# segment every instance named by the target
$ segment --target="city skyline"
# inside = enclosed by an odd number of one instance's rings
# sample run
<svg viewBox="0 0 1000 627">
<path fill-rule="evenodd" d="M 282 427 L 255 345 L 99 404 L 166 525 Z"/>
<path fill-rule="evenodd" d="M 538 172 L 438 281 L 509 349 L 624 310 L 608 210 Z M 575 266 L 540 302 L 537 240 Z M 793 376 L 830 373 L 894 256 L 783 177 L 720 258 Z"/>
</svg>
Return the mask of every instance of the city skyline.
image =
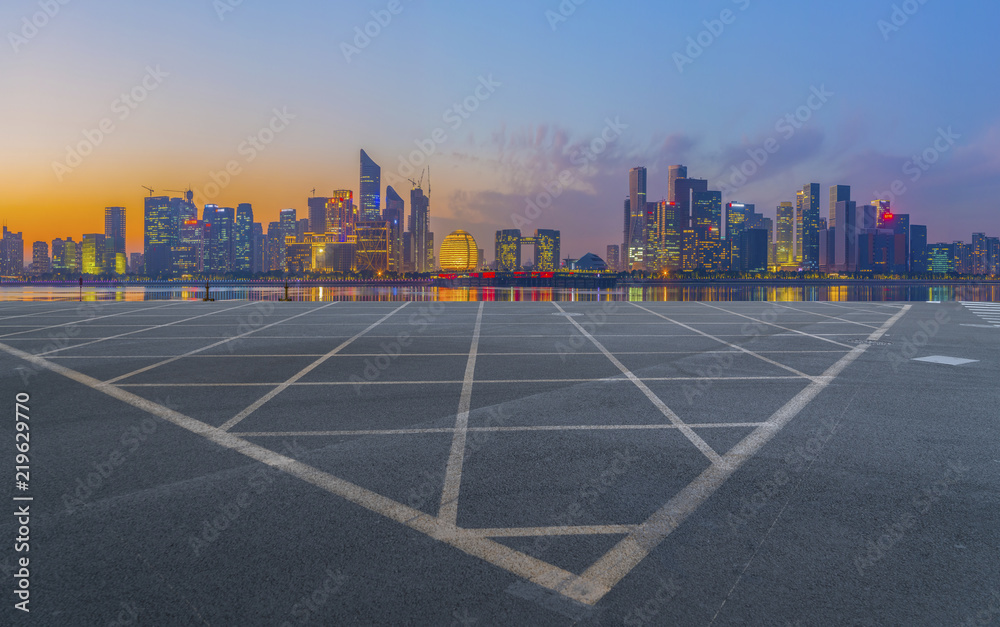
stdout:
<svg viewBox="0 0 1000 627">
<path fill-rule="evenodd" d="M 994 112 L 995 86 L 975 78 L 964 58 L 989 55 L 990 37 L 975 35 L 999 9 L 924 6 L 894 31 L 879 24 L 891 20 L 891 9 L 854 1 L 835 8 L 775 7 L 744 1 L 726 4 L 736 18 L 717 36 L 698 37 L 719 20 L 719 7 L 648 5 L 635 46 L 598 52 L 584 42 L 625 19 L 611 7 L 581 4 L 571 16 L 551 17 L 551 10 L 523 1 L 499 7 L 468 7 L 450 2 L 425 8 L 405 3 L 379 36 L 347 59 L 343 49 L 383 6 L 361 7 L 346 14 L 312 2 L 293 7 L 235 7 L 218 15 L 210 6 L 151 7 L 156 29 L 127 11 L 105 20 L 98 10 L 74 3 L 66 5 L 33 37 L 10 41 L 12 54 L 0 60 L 14 96 L 0 105 L 0 114 L 17 121 L 0 174 L 7 195 L 0 209 L 9 225 L 41 241 L 56 238 L 52 215 L 72 233 L 92 232 L 88 212 L 115 205 L 137 210 L 140 185 L 198 191 L 198 205 L 252 202 L 263 223 L 290 206 L 304 212 L 309 189 L 355 188 L 357 165 L 346 146 L 364 146 L 382 167 L 382 183 L 405 191 L 409 158 L 423 145 L 436 172 L 435 231 L 469 230 L 480 240 L 505 227 L 567 166 L 577 175 L 547 211 L 552 224 L 563 224 L 568 253 L 603 252 L 607 233 L 621 221 L 606 211 L 624 196 L 619 172 L 645 163 L 650 199 L 667 197 L 667 165 L 684 162 L 720 187 L 725 201 L 748 200 L 769 212 L 803 181 L 848 182 L 865 196 L 882 197 L 898 183 L 894 207 L 921 216 L 943 242 L 966 237 L 990 221 L 1000 189 L 1000 122 Z M 748 70 L 739 50 L 769 48 L 758 38 L 771 24 L 801 53 L 774 65 L 766 79 Z M 16 37 L 38 5 L 16 1 L 0 9 L 0 19 Z M 472 18 L 496 25 L 496 33 L 469 34 L 448 27 Z M 531 59 L 553 59 L 561 77 L 557 88 Z M 497 55 L 517 33 L 525 49 L 515 56 Z M 598 155 L 579 157 L 603 135 L 614 138 Z M 255 78 L 253 87 L 216 84 L 226 76 Z M 127 236 L 129 250 L 136 250 L 142 233 L 133 219 Z M 927 86 L 964 86 L 960 101 Z M 920 43 L 930 37 L 947 39 L 933 57 Z M 596 71 L 606 78 L 606 88 L 594 92 L 587 77 Z M 872 45 L 886 49 L 867 63 L 855 62 Z M 818 29 L 792 29 L 807 13 Z M 426 31 L 437 34 L 434 48 L 418 45 Z M 260 51 L 246 44 L 265 38 L 278 43 Z M 113 49 L 127 43 L 137 52 L 122 59 Z M 575 169 L 573 155 L 590 162 L 586 173 Z M 306 40 L 324 54 L 301 55 Z M 305 63 L 302 74 L 282 72 L 283 67 Z M 86 143 L 79 165 L 67 157 Z M 405 93 L 404 114 L 392 113 Z M 640 70 L 656 78 L 636 81 Z M 640 98 L 620 99 L 628 89 Z M 84 23 L 87 37 L 71 26 Z M 99 131 L 106 118 L 114 130 Z M 193 32 L 183 27 L 197 17 Z"/>
</svg>

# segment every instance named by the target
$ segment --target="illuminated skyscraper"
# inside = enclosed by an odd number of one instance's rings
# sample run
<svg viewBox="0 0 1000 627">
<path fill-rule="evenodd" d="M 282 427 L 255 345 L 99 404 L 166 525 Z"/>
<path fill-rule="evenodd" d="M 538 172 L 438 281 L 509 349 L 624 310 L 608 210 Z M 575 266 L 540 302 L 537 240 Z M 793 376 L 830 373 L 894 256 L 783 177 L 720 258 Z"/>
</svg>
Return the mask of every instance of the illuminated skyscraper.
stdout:
<svg viewBox="0 0 1000 627">
<path fill-rule="evenodd" d="M 376 221 L 380 219 L 381 213 L 380 192 L 381 188 L 381 168 L 367 155 L 365 151 L 361 149 L 360 158 L 360 219 L 367 221 Z"/>
<path fill-rule="evenodd" d="M 620 263 L 619 253 L 620 249 L 620 245 L 609 245 L 607 247 L 606 262 L 610 270 L 615 271 L 619 271 Z"/>
<path fill-rule="evenodd" d="M 678 217 L 683 229 L 693 228 L 692 211 L 694 201 L 693 197 L 695 193 L 704 193 L 708 192 L 708 181 L 703 179 L 679 178 L 674 181 L 674 199 L 668 198 L 671 202 L 675 202 L 678 206 Z"/>
<path fill-rule="evenodd" d="M 520 230 L 512 229 L 510 230 L 502 230 L 496 232 L 495 246 L 495 257 L 497 264 L 497 270 L 501 272 L 512 272 L 520 270 L 521 266 L 521 234 Z"/>
<path fill-rule="evenodd" d="M 389 186 L 386 191 L 385 207 L 383 211 L 382 219 L 390 224 L 390 259 L 389 272 L 403 273 L 403 239 L 405 212 L 405 202 L 393 187 Z"/>
<path fill-rule="evenodd" d="M 384 274 L 388 270 L 389 264 L 390 242 L 390 225 L 384 221 L 364 221 L 357 222 L 356 231 L 356 268 L 358 272 L 376 275 Z"/>
<path fill-rule="evenodd" d="M 105 265 L 106 261 L 105 257 L 107 244 L 105 236 L 102 232 L 101 234 L 87 234 L 83 235 L 82 253 L 82 273 L 85 275 L 97 276 L 105 273 L 106 269 Z"/>
<path fill-rule="evenodd" d="M 559 269 L 560 265 L 561 239 L 560 231 L 554 230 L 537 230 L 533 238 L 534 250 L 534 266 L 537 271 L 551 272 Z"/>
<path fill-rule="evenodd" d="M 798 202 L 796 214 L 796 260 L 800 262 L 805 269 L 817 269 L 819 264 L 819 256 L 820 184 L 806 184 L 797 195 Z"/>
<path fill-rule="evenodd" d="M 178 271 L 183 274 L 194 274 L 203 272 L 205 268 L 205 222 L 195 219 L 188 219 L 181 223 L 179 235 L 179 242 L 176 248 L 176 260 Z"/>
<path fill-rule="evenodd" d="M 107 207 L 105 210 L 105 235 L 114 254 L 122 253 L 126 253 L 126 212 L 124 207 Z"/>
<path fill-rule="evenodd" d="M 721 239 L 722 217 L 722 205 L 721 192 L 704 190 L 704 191 L 692 192 L 692 198 L 691 227 L 699 233 L 699 238 L 717 240 Z"/>
<path fill-rule="evenodd" d="M 358 209 L 354 203 L 353 191 L 348 190 L 338 190 L 333 192 L 327 203 L 327 209 L 326 232 L 335 234 L 337 242 L 344 242 L 353 241 L 355 226 L 358 221 Z"/>
<path fill-rule="evenodd" d="M 32 266 L 33 274 L 38 275 L 42 275 L 50 273 L 52 269 L 48 243 L 44 241 L 35 241 L 32 246 Z"/>
<path fill-rule="evenodd" d="M 285 260 L 286 256 L 286 245 L 284 225 L 279 221 L 269 223 L 266 236 L 267 260 L 267 272 L 284 272 L 286 268 Z"/>
<path fill-rule="evenodd" d="M 829 209 L 828 228 L 832 229 L 836 228 L 838 215 L 837 210 L 837 204 L 840 202 L 850 202 L 851 190 L 850 186 L 844 185 L 836 185 L 829 188 Z"/>
<path fill-rule="evenodd" d="M 330 229 L 330 225 L 328 219 L 328 210 L 327 206 L 330 199 L 326 197 L 310 197 L 308 200 L 309 232 L 316 234 L 326 234 Z"/>
<path fill-rule="evenodd" d="M 910 246 L 910 271 L 914 273 L 924 273 L 928 272 L 927 244 L 927 229 L 926 225 L 911 225 Z"/>
<path fill-rule="evenodd" d="M 679 179 L 686 179 L 688 171 L 686 166 L 680 165 L 674 165 L 669 167 L 668 182 L 668 193 L 667 200 L 668 202 L 677 203 L 679 202 L 676 181 Z"/>
<path fill-rule="evenodd" d="M 265 271 L 265 263 L 264 256 L 265 242 L 262 223 L 254 222 L 252 226 L 251 267 L 252 274 L 258 274 Z"/>
<path fill-rule="evenodd" d="M 409 227 L 411 235 L 411 244 L 412 260 L 414 271 L 418 273 L 433 272 L 433 240 L 429 231 L 430 209 L 430 200 L 421 187 L 415 187 L 411 192 Z"/>
<path fill-rule="evenodd" d="M 776 234 L 776 265 L 789 265 L 794 263 L 794 241 L 795 207 L 789 202 L 782 202 L 777 209 Z"/>
<path fill-rule="evenodd" d="M 252 266 L 252 249 L 254 216 L 252 204 L 244 203 L 237 206 L 233 231 L 233 271 L 239 273 L 250 273 Z"/>
<path fill-rule="evenodd" d="M 637 167 L 630 170 L 629 177 L 629 204 L 630 210 L 627 243 L 627 262 L 630 267 L 635 266 L 643 268 L 645 261 L 645 253 L 647 242 L 645 227 L 647 204 L 646 198 L 647 190 L 647 171 L 645 167 Z"/>
<path fill-rule="evenodd" d="M 663 201 L 658 204 L 657 220 L 659 224 L 660 244 L 660 251 L 658 264 L 661 269 L 674 270 L 681 267 L 681 234 L 684 229 L 681 207 L 675 202 L 669 201 Z"/>
<path fill-rule="evenodd" d="M 224 275 L 235 271 L 235 210 L 231 208 L 217 208 L 209 223 L 209 239 L 206 243 L 206 254 L 205 273 Z"/>
<path fill-rule="evenodd" d="M 146 197 L 144 201 L 144 257 L 147 276 L 154 277 L 171 273 L 173 269 L 173 247 L 177 244 L 179 227 L 176 213 L 169 197 Z"/>
</svg>

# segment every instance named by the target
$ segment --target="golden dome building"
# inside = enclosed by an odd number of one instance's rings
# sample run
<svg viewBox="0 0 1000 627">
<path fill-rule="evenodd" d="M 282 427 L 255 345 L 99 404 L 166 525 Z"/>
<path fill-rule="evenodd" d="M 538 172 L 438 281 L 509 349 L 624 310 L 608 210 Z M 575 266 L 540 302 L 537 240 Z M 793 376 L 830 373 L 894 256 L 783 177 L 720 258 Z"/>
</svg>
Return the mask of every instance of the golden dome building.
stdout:
<svg viewBox="0 0 1000 627">
<path fill-rule="evenodd" d="M 447 236 L 442 243 L 439 258 L 442 271 L 459 273 L 475 271 L 479 264 L 477 243 L 471 234 L 462 230 L 458 230 Z"/>
</svg>

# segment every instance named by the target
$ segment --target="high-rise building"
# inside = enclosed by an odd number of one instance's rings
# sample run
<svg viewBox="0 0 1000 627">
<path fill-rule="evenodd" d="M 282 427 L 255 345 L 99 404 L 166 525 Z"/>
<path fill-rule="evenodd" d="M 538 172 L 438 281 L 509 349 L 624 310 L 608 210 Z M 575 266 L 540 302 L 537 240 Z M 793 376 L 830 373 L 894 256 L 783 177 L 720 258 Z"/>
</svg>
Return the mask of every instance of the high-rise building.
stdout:
<svg viewBox="0 0 1000 627">
<path fill-rule="evenodd" d="M 413 271 L 417 273 L 428 273 L 434 270 L 433 258 L 434 254 L 432 234 L 429 229 L 430 225 L 430 198 L 426 195 L 421 187 L 415 187 L 411 192 L 410 206 L 409 229 L 411 233 L 411 243 Z"/>
<path fill-rule="evenodd" d="M 927 255 L 927 225 L 911 225 L 910 242 L 910 271 L 914 273 L 925 273 L 929 271 L 929 261 Z"/>
<path fill-rule="evenodd" d="M 534 248 L 534 266 L 537 271 L 551 272 L 559 269 L 560 263 L 561 241 L 560 231 L 556 230 L 536 230 L 533 240 Z"/>
<path fill-rule="evenodd" d="M 769 238 L 768 232 L 762 229 L 741 229 L 736 236 L 739 241 L 738 249 L 740 253 L 739 260 L 739 270 L 746 273 L 767 272 L 768 260 Z"/>
<path fill-rule="evenodd" d="M 290 236 L 295 237 L 297 233 L 297 211 L 294 209 L 285 209 L 280 211 L 279 217 L 280 225 L 285 237 Z"/>
<path fill-rule="evenodd" d="M 679 203 L 676 187 L 676 181 L 679 179 L 686 179 L 688 171 L 686 166 L 680 165 L 669 166 L 668 173 L 668 192 L 667 201 L 673 203 Z"/>
<path fill-rule="evenodd" d="M 43 241 L 35 241 L 32 246 L 32 265 L 33 274 L 38 275 L 42 275 L 49 274 L 52 270 L 51 260 L 49 256 L 49 247 L 47 242 Z"/>
<path fill-rule="evenodd" d="M 783 202 L 777 207 L 776 234 L 775 238 L 776 248 L 776 256 L 775 263 L 780 266 L 787 266 L 795 263 L 794 250 L 794 240 L 795 208 L 791 202 Z"/>
<path fill-rule="evenodd" d="M 144 249 L 145 275 L 155 277 L 171 273 L 173 269 L 173 248 L 177 245 L 179 228 L 177 215 L 169 197 L 146 197 L 144 201 Z"/>
<path fill-rule="evenodd" d="M 129 259 L 129 267 L 128 269 L 131 274 L 140 275 L 144 274 L 144 259 L 142 253 L 131 253 Z"/>
<path fill-rule="evenodd" d="M 359 219 L 358 210 L 354 203 L 353 191 L 348 190 L 338 190 L 333 192 L 327 203 L 326 233 L 333 233 L 337 242 L 345 242 L 352 241 L 355 236 L 355 226 Z"/>
<path fill-rule="evenodd" d="M 619 255 L 620 247 L 619 245 L 608 245 L 607 247 L 606 262 L 609 268 L 613 271 L 619 271 L 620 267 L 620 259 Z"/>
<path fill-rule="evenodd" d="M 105 235 L 109 243 L 113 254 L 126 253 L 126 211 L 124 207 L 107 207 L 105 210 Z"/>
<path fill-rule="evenodd" d="M 939 243 L 928 246 L 928 268 L 931 273 L 940 274 L 948 274 L 955 271 L 955 252 L 953 244 Z"/>
<path fill-rule="evenodd" d="M 521 266 L 521 234 L 520 230 L 514 229 L 509 230 L 496 231 L 495 247 L 495 257 L 497 264 L 497 271 L 504 272 L 512 272 L 520 270 Z"/>
<path fill-rule="evenodd" d="M 972 237 L 970 259 L 970 266 L 969 273 L 976 275 L 985 275 L 988 271 L 988 258 L 987 239 L 985 233 L 973 233 Z"/>
<path fill-rule="evenodd" d="M 725 209 L 725 229 L 724 238 L 732 240 L 736 239 L 745 227 L 748 215 L 755 213 L 755 205 L 743 203 L 731 202 L 726 204 Z"/>
<path fill-rule="evenodd" d="M 390 226 L 387 222 L 379 220 L 364 220 L 358 222 L 356 228 L 356 270 L 365 274 L 381 275 L 388 271 L 390 250 Z"/>
<path fill-rule="evenodd" d="M 57 274 L 64 273 L 66 270 L 65 265 L 65 242 L 60 238 L 55 238 L 51 244 L 51 259 L 52 271 Z"/>
<path fill-rule="evenodd" d="M 330 225 L 328 219 L 328 210 L 327 206 L 330 199 L 326 197 L 310 197 L 308 200 L 309 232 L 316 234 L 325 234 L 330 231 Z"/>
<path fill-rule="evenodd" d="M 660 269 L 675 270 L 681 267 L 681 234 L 684 229 L 680 206 L 675 202 L 667 200 L 658 203 L 657 220 L 660 239 L 658 265 Z"/>
<path fill-rule="evenodd" d="M 6 226 L 3 226 L 3 237 L 0 241 L 0 274 L 9 277 L 19 277 L 24 275 L 24 246 L 23 235 L 20 231 L 16 233 L 8 230 Z"/>
<path fill-rule="evenodd" d="M 225 275 L 235 271 L 235 208 L 217 208 L 206 226 L 209 232 L 209 237 L 206 243 L 206 260 L 204 269 L 206 273 L 217 275 Z"/>
<path fill-rule="evenodd" d="M 644 261 L 643 265 L 646 271 L 658 271 L 660 268 L 661 252 L 661 232 L 659 218 L 659 203 L 653 202 L 647 202 L 643 221 L 645 248 L 643 257 Z"/>
<path fill-rule="evenodd" d="M 286 245 L 284 225 L 279 221 L 269 223 L 266 236 L 267 246 L 267 272 L 286 272 L 286 267 L 285 261 L 286 257 Z"/>
<path fill-rule="evenodd" d="M 87 234 L 83 235 L 81 262 L 81 267 L 82 274 L 86 275 L 97 276 L 105 273 L 106 269 L 106 249 L 107 247 L 105 235 L 101 233 L 99 234 Z"/>
<path fill-rule="evenodd" d="M 828 228 L 832 229 L 836 228 L 838 214 L 837 209 L 838 203 L 843 202 L 849 202 L 851 199 L 851 190 L 850 186 L 844 185 L 834 185 L 829 188 L 829 207 Z"/>
<path fill-rule="evenodd" d="M 182 222 L 180 228 L 176 259 L 177 271 L 183 274 L 193 274 L 202 273 L 205 269 L 205 238 L 206 230 L 204 221 L 194 219 L 189 219 Z"/>
<path fill-rule="evenodd" d="M 819 254 L 820 184 L 813 183 L 805 185 L 798 195 L 798 203 L 796 215 L 797 234 L 796 243 L 796 256 L 804 268 L 814 270 L 819 268 Z"/>
<path fill-rule="evenodd" d="M 252 269 L 252 253 L 254 217 L 252 205 L 248 203 L 238 204 L 236 211 L 233 232 L 233 271 L 239 273 L 250 273 Z"/>
<path fill-rule="evenodd" d="M 828 250 L 828 267 L 840 272 L 853 272 L 857 270 L 857 247 L 858 227 L 855 221 L 858 215 L 856 201 L 842 200 L 838 201 L 833 211 L 835 220 L 832 224 L 833 238 L 832 250 Z"/>
<path fill-rule="evenodd" d="M 266 271 L 264 251 L 265 247 L 265 241 L 262 222 L 254 222 L 252 226 L 251 267 L 252 274 L 259 274 Z"/>
<path fill-rule="evenodd" d="M 647 241 L 645 229 L 647 202 L 646 198 L 647 190 L 647 171 L 645 167 L 631 168 L 629 175 L 629 201 L 630 211 L 628 233 L 626 241 L 627 245 L 627 261 L 630 267 L 644 268 L 645 263 L 645 253 Z"/>
<path fill-rule="evenodd" d="M 383 211 L 382 219 L 390 224 L 390 255 L 389 272 L 400 273 L 404 272 L 403 241 L 405 210 L 405 203 L 401 196 L 395 191 L 393 187 L 389 186 L 386 191 L 385 207 Z"/>
<path fill-rule="evenodd" d="M 360 219 L 367 221 L 379 221 L 381 214 L 380 192 L 381 188 L 381 168 L 369 157 L 365 151 L 361 149 L 360 158 Z"/>
<path fill-rule="evenodd" d="M 678 207 L 679 220 L 683 229 L 693 229 L 692 218 L 692 209 L 694 202 L 693 197 L 695 193 L 704 193 L 708 192 L 708 181 L 703 179 L 683 178 L 679 178 L 673 181 L 674 189 L 674 197 L 667 200 L 676 203 Z"/>
<path fill-rule="evenodd" d="M 707 190 L 703 191 L 692 192 L 691 198 L 692 202 L 691 227 L 697 231 L 700 239 L 717 240 L 721 239 L 722 217 L 722 203 L 721 192 Z"/>
</svg>

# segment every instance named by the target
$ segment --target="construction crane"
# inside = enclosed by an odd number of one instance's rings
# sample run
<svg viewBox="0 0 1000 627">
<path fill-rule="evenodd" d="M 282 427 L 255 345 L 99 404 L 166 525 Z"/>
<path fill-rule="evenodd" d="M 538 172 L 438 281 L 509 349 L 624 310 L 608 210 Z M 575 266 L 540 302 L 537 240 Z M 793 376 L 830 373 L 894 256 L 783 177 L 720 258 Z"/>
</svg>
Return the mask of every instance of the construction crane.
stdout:
<svg viewBox="0 0 1000 627">
<path fill-rule="evenodd" d="M 193 202 L 194 192 L 190 187 L 186 190 L 164 190 L 162 191 L 177 193 L 181 193 L 185 194 L 185 197 L 188 202 Z"/>
<path fill-rule="evenodd" d="M 155 191 L 154 189 L 147 186 L 142 185 L 143 188 L 149 191 L 150 198 L 151 197 L 153 197 Z"/>
<path fill-rule="evenodd" d="M 412 179 L 408 179 L 414 187 L 414 189 L 422 189 L 422 184 L 424 177 L 427 172 L 426 168 L 425 170 L 421 172 L 421 176 L 419 182 Z"/>
</svg>

